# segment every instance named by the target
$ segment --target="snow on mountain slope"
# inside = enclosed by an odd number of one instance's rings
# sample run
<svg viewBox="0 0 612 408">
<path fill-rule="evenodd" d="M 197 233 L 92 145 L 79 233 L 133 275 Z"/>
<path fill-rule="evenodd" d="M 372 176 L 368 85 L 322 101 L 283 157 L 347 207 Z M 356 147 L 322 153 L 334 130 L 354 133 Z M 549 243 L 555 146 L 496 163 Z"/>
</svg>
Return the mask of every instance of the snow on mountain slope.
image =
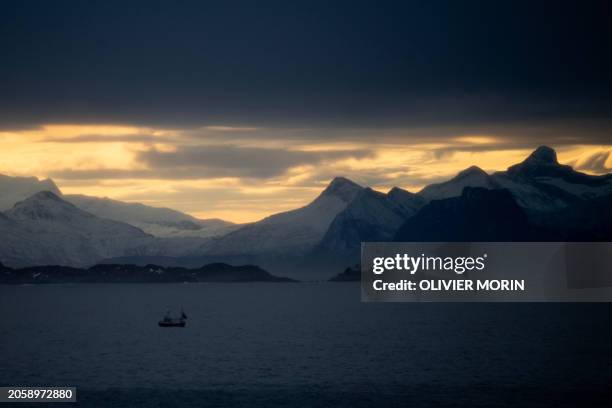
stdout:
<svg viewBox="0 0 612 408">
<path fill-rule="evenodd" d="M 494 180 L 483 170 L 476 166 L 472 166 L 457 174 L 455 177 L 445 182 L 429 185 L 422 189 L 418 194 L 429 201 L 432 200 L 460 196 L 465 187 L 481 187 L 491 189 L 496 188 Z"/>
<path fill-rule="evenodd" d="M 81 195 L 65 195 L 65 199 L 80 208 L 99 217 L 105 218 L 126 223 L 135 226 L 152 235 L 160 237 L 198 237 L 202 238 L 226 234 L 238 228 L 239 226 L 229 222 L 217 219 L 207 219 L 201 220 L 184 213 L 170 209 L 153 207 L 138 203 L 128 203 L 110 199 Z"/>
<path fill-rule="evenodd" d="M 0 261 L 7 264 L 20 265 L 53 264 L 79 266 L 90 265 L 101 259 L 135 253 L 143 246 L 155 239 L 137 228 L 127 224 L 96 217 L 63 200 L 54 193 L 43 191 L 19 202 L 0 219 L 0 236 L 2 240 L 0 247 Z"/>
<path fill-rule="evenodd" d="M 0 212 L 11 208 L 19 201 L 23 200 L 40 191 L 50 191 L 57 195 L 61 195 L 60 191 L 53 181 L 49 179 L 40 180 L 35 177 L 13 177 L 0 174 Z"/>
<path fill-rule="evenodd" d="M 355 183 L 345 178 L 338 177 L 334 179 L 322 193 L 312 202 L 306 206 L 298 209 L 273 215 L 254 223 L 243 227 L 215 241 L 203 250 L 209 255 L 227 254 L 256 255 L 294 254 L 305 253 L 319 243 L 335 216 L 347 207 L 347 206 L 363 188 Z"/>
<path fill-rule="evenodd" d="M 21 228 L 18 223 L 12 220 L 2 213 L 0 213 L 0 263 L 13 266 L 20 266 L 29 265 L 27 262 L 38 249 L 38 244 L 36 241 L 36 237 Z"/>
<path fill-rule="evenodd" d="M 160 237 L 199 237 L 203 238 L 222 235 L 237 229 L 239 225 L 217 219 L 207 219 L 201 220 L 178 211 L 166 208 L 158 208 L 136 203 L 128 203 L 110 199 L 81 195 L 63 195 L 59 189 L 51 179 L 40 180 L 35 177 L 13 177 L 0 174 L 0 211 L 11 209 L 16 203 L 25 199 L 38 192 L 49 191 L 74 204 L 78 207 L 99 217 L 127 223 L 137 227 L 150 234 Z"/>
<path fill-rule="evenodd" d="M 346 209 L 336 216 L 322 240 L 319 249 L 330 253 L 335 252 L 358 250 L 362 241 L 386 241 L 392 239 L 396 232 L 407 218 L 415 214 L 425 203 L 425 199 L 402 189 L 395 187 L 387 194 L 381 193 L 368 188 L 362 190 Z"/>
</svg>

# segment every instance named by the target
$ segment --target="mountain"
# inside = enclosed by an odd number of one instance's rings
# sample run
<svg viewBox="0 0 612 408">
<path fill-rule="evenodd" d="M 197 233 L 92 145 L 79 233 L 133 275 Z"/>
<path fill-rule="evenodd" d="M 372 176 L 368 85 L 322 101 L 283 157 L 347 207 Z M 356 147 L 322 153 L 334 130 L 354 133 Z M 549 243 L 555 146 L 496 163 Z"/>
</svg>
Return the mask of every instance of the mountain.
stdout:
<svg viewBox="0 0 612 408">
<path fill-rule="evenodd" d="M 413 241 L 444 240 L 536 241 L 541 240 L 612 240 L 612 221 L 608 210 L 612 204 L 612 175 L 593 176 L 578 172 L 569 166 L 560 164 L 553 149 L 543 146 L 538 148 L 523 161 L 502 172 L 488 174 L 477 167 L 469 167 L 447 182 L 430 185 L 416 195 L 395 187 L 386 194 L 362 187 L 345 178 L 336 177 L 313 202 L 301 208 L 274 215 L 249 225 L 234 226 L 218 220 L 200 220 L 177 211 L 86 196 L 59 196 L 60 192 L 50 180 L 0 177 L 0 189 L 8 198 L 50 184 L 56 191 L 39 193 L 18 202 L 12 209 L 0 214 L 0 262 L 13 266 L 51 264 L 78 266 L 90 265 L 103 259 L 142 264 L 162 262 L 166 265 L 182 265 L 192 267 L 212 262 L 247 263 L 260 265 L 271 271 L 312 274 L 333 268 L 343 268 L 357 262 L 360 243 L 366 241 L 408 240 Z M 11 191 L 13 185 L 21 187 Z"/>
<path fill-rule="evenodd" d="M 542 214 L 539 220 L 540 225 L 550 230 L 555 231 L 557 241 L 578 242 L 608 242 L 612 241 L 612 203 L 612 194 L 579 201 L 568 207 L 552 212 Z"/>
<path fill-rule="evenodd" d="M 262 220 L 245 226 L 218 239 L 202 250 L 208 255 L 279 255 L 304 254 L 320 242 L 336 215 L 343 211 L 364 188 L 345 178 L 336 177 L 327 187 L 313 202 L 301 208 L 273 215 Z"/>
<path fill-rule="evenodd" d="M 558 162 L 556 153 L 551 147 L 541 146 L 534 151 L 521 163 L 511 166 L 507 170 L 489 175 L 477 167 L 473 166 L 461 172 L 454 178 L 446 182 L 427 186 L 418 194 L 428 200 L 434 200 L 460 196 L 465 187 L 480 187 L 490 189 L 506 189 L 510 191 L 517 203 L 527 211 L 529 215 L 551 211 L 556 211 L 574 205 L 580 201 L 597 197 L 612 193 L 612 175 L 594 176 L 575 171 L 571 166 L 563 165 Z"/>
<path fill-rule="evenodd" d="M 79 266 L 92 264 L 101 259 L 138 252 L 139 248 L 151 242 L 154 238 L 139 229 L 130 225 L 97 217 L 60 198 L 53 192 L 43 191 L 17 203 L 0 218 L 0 235 L 3 239 L 0 249 L 0 261 L 9 265 L 26 265 L 49 264 Z"/>
<path fill-rule="evenodd" d="M 517 203 L 515 197 L 506 189 L 486 190 L 488 189 L 466 187 L 461 196 L 432 201 L 414 216 L 408 219 L 399 230 L 395 237 L 395 241 L 416 242 L 455 241 L 459 242 L 496 241 L 543 242 L 547 241 L 562 242 L 607 242 L 612 240 L 612 194 L 593 198 L 579 200 L 562 209 L 529 215 L 527 211 Z"/>
<path fill-rule="evenodd" d="M 401 240 L 420 241 L 442 240 L 529 241 L 601 238 L 609 236 L 607 227 L 592 219 L 592 213 L 604 218 L 606 192 L 610 187 L 610 176 L 590 176 L 558 163 L 554 150 L 541 146 L 522 162 L 504 171 L 490 175 L 477 167 L 470 167 L 448 181 L 429 186 L 416 195 L 395 187 L 386 194 L 362 187 L 344 178 L 336 178 L 311 204 L 299 209 L 271 216 L 259 222 L 245 226 L 220 238 L 212 238 L 203 245 L 193 242 L 168 247 L 167 241 L 158 241 L 159 248 L 146 247 L 149 254 L 170 264 L 189 260 L 188 265 L 212 261 L 239 263 L 257 263 L 272 271 L 288 271 L 295 276 L 308 277 L 358 262 L 360 242 Z M 130 262 L 145 262 L 134 258 L 121 258 Z M 162 258 L 169 255 L 176 258 Z"/>
<path fill-rule="evenodd" d="M 397 187 L 393 187 L 387 194 L 387 200 L 392 203 L 404 214 L 408 215 L 412 215 L 425 205 L 427 201 L 423 197 L 419 195 Z"/>
<path fill-rule="evenodd" d="M 605 180 L 610 180 L 610 175 L 604 176 L 592 176 L 574 171 L 572 167 L 568 165 L 563 165 L 558 162 L 556 151 L 548 146 L 540 146 L 534 151 L 522 162 L 508 168 L 506 173 L 510 177 L 515 178 L 534 179 L 541 178 L 553 178 L 560 179 L 573 184 L 582 184 L 596 186 L 601 186 Z"/>
<path fill-rule="evenodd" d="M 518 205 L 509 191 L 504 189 L 491 190 L 480 187 L 465 187 L 461 196 L 432 201 L 421 209 L 416 215 L 408 219 L 401 227 L 395 237 L 395 241 L 414 242 L 441 242 L 445 241 L 456 242 L 509 241 L 539 241 L 546 235 L 530 224 L 527 216 L 523 209 Z"/>
<path fill-rule="evenodd" d="M 425 203 L 425 199 L 420 196 L 395 187 L 386 194 L 367 188 L 360 191 L 353 201 L 341 212 L 336 216 L 322 239 L 318 249 L 332 254 L 342 252 L 359 250 L 361 241 L 387 241 L 392 239 L 399 228 L 405 220 L 416 213 Z"/>
<path fill-rule="evenodd" d="M 481 187 L 491 189 L 498 187 L 493 178 L 480 168 L 476 166 L 472 166 L 457 174 L 455 177 L 445 182 L 429 185 L 422 189 L 418 194 L 428 201 L 460 196 L 465 187 Z"/>
<path fill-rule="evenodd" d="M 343 272 L 339 273 L 328 280 L 330 282 L 357 282 L 361 280 L 361 274 L 360 265 L 357 264 L 353 267 L 347 267 Z"/>
<path fill-rule="evenodd" d="M 240 227 L 232 223 L 218 219 L 198 219 L 189 215 L 172 209 L 153 207 L 137 203 L 128 203 L 106 198 L 93 197 L 84 195 L 64 195 L 65 199 L 80 208 L 99 217 L 127 223 L 137 227 L 149 234 L 160 237 L 199 237 L 203 238 L 225 234 Z"/>
<path fill-rule="evenodd" d="M 509 167 L 507 171 L 495 173 L 493 177 L 500 188 L 506 188 L 510 190 L 519 204 L 529 212 L 540 212 L 555 211 L 575 205 L 582 200 L 586 200 L 612 193 L 612 174 L 597 176 L 585 174 L 574 170 L 571 166 L 559 164 L 556 153 L 551 147 L 541 146 L 522 162 L 516 165 Z"/>
<path fill-rule="evenodd" d="M 195 237 L 204 238 L 222 235 L 237 229 L 239 225 L 217 219 L 198 219 L 187 214 L 171 209 L 153 207 L 137 203 L 128 203 L 110 199 L 81 195 L 64 195 L 51 179 L 40 180 L 35 177 L 13 177 L 0 174 L 0 211 L 8 210 L 17 203 L 39 192 L 49 191 L 80 208 L 101 218 L 105 218 L 129 224 L 139 228 L 149 234 L 160 237 Z"/>
<path fill-rule="evenodd" d="M 49 179 L 40 180 L 35 177 L 13 177 L 0 174 L 0 211 L 3 211 L 12 208 L 14 204 L 25 199 L 38 192 L 43 191 L 50 191 L 57 195 L 61 195 L 60 191 L 53 181 Z"/>
</svg>

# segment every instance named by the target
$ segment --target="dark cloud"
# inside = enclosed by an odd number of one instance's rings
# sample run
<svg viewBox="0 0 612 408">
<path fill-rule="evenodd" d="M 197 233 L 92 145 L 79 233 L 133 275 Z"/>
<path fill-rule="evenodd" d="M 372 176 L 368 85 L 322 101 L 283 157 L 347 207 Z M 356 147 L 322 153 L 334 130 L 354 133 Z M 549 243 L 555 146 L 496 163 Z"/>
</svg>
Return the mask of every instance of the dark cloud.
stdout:
<svg viewBox="0 0 612 408">
<path fill-rule="evenodd" d="M 181 143 L 234 144 L 241 142 L 245 144 L 255 144 L 260 141 L 302 145 L 306 143 L 318 144 L 329 141 L 344 142 L 384 142 L 406 144 L 420 144 L 443 143 L 447 145 L 436 150 L 437 158 L 443 158 L 456 151 L 477 152 L 495 150 L 531 149 L 543 144 L 558 147 L 573 145 L 606 145 L 612 143 L 612 120 L 586 120 L 582 121 L 570 120 L 557 120 L 552 121 L 505 125 L 484 123 L 471 125 L 445 126 L 441 125 L 404 128 L 349 127 L 345 128 L 327 127 L 297 127 L 293 128 L 281 127 L 260 127 L 211 126 L 186 129 L 158 129 L 169 132 L 163 136 L 143 133 L 119 135 L 87 134 L 70 137 L 49 137 L 39 141 L 44 142 L 62 143 L 121 142 L 163 143 L 174 144 Z M 467 136 L 484 136 L 495 139 L 494 143 L 480 144 L 461 142 L 456 139 Z"/>
<path fill-rule="evenodd" d="M 435 124 L 513 123 L 532 120 L 609 118 L 612 111 L 612 57 L 609 51 L 612 32 L 608 2 L 546 1 L 438 1 L 265 2 L 163 2 L 110 0 L 102 2 L 48 1 L 6 2 L 0 14 L 0 126 L 16 127 L 42 123 L 121 123 L 186 127 L 220 123 L 274 126 L 428 126 Z"/>
<path fill-rule="evenodd" d="M 61 180 L 89 180 L 112 179 L 139 179 L 174 178 L 169 175 L 165 176 L 161 174 L 157 175 L 147 170 L 106 169 L 74 170 L 68 169 L 49 172 L 49 177 L 55 178 Z"/>
<path fill-rule="evenodd" d="M 496 141 L 487 145 L 502 150 L 522 148 L 534 148 L 545 143 L 552 146 L 585 145 L 603 145 L 612 143 L 612 120 L 586 120 L 554 119 L 556 120 L 536 121 L 510 124 L 488 123 L 476 123 L 469 125 L 452 125 L 436 124 L 431 126 L 399 127 L 388 126 L 382 127 L 355 126 L 341 127 L 264 127 L 246 131 L 236 131 L 214 132 L 205 128 L 185 129 L 179 133 L 182 138 L 193 142 L 204 141 L 216 141 L 223 144 L 229 141 L 238 141 L 253 142 L 259 140 L 277 141 L 281 143 L 297 142 L 302 143 L 306 142 L 319 143 L 323 141 L 352 142 L 385 142 L 405 144 L 419 144 L 444 143 L 450 146 L 461 146 L 470 151 L 478 151 L 489 150 L 488 146 L 456 142 L 457 138 L 468 136 L 488 136 Z"/>
<path fill-rule="evenodd" d="M 544 143 L 540 138 L 540 142 L 523 142 L 519 141 L 515 142 L 499 143 L 472 144 L 466 143 L 462 144 L 458 143 L 454 143 L 448 146 L 437 148 L 431 150 L 433 157 L 437 160 L 450 159 L 455 153 L 466 152 L 473 153 L 499 151 L 506 151 L 522 149 L 525 150 L 533 150 Z M 551 143 L 551 146 L 558 146 L 554 143 Z"/>
<path fill-rule="evenodd" d="M 607 145 L 612 144 L 612 123 L 605 121 L 598 122 L 588 121 L 582 122 L 557 120 L 552 122 L 505 126 L 495 125 L 478 125 L 470 127 L 445 128 L 435 127 L 430 129 L 412 130 L 407 132 L 404 141 L 412 140 L 416 143 L 429 143 L 433 141 L 446 144 L 440 148 L 430 149 L 435 159 L 439 160 L 452 157 L 455 153 L 464 152 L 475 153 L 493 151 L 532 150 L 542 145 L 547 145 L 557 149 L 578 145 Z M 486 143 L 476 143 L 468 141 L 461 141 L 461 137 L 480 137 L 489 137 L 493 140 Z"/>
<path fill-rule="evenodd" d="M 66 170 L 51 173 L 51 177 L 62 179 L 127 179 L 131 178 L 150 179 L 198 179 L 228 177 L 263 179 L 282 175 L 290 168 L 302 165 L 314 165 L 347 158 L 363 158 L 372 156 L 373 152 L 365 149 L 326 151 L 303 151 L 279 149 L 227 146 L 178 146 L 175 151 L 169 152 L 152 149 L 138 153 L 136 159 L 138 163 L 146 165 L 147 169 L 125 170 L 120 169 Z"/>
<path fill-rule="evenodd" d="M 139 153 L 137 160 L 142 162 L 151 168 L 165 170 L 170 169 L 187 170 L 194 170 L 208 177 L 239 177 L 268 178 L 282 174 L 291 167 L 316 164 L 326 161 L 352 157 L 357 158 L 362 158 L 372 154 L 369 150 L 319 151 L 301 151 L 277 149 L 227 146 L 182 146 L 173 152 L 165 152 L 154 149 Z"/>
</svg>

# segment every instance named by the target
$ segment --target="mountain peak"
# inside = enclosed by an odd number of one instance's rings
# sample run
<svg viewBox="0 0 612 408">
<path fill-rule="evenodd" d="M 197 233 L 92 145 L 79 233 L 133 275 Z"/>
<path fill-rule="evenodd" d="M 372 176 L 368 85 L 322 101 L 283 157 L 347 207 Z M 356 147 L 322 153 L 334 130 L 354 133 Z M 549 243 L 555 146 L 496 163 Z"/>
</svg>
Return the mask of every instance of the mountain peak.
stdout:
<svg viewBox="0 0 612 408">
<path fill-rule="evenodd" d="M 495 181 L 493 177 L 477 166 L 472 166 L 463 170 L 450 180 L 440 183 L 427 186 L 421 190 L 418 194 L 428 200 L 440 199 L 460 196 L 464 187 L 474 187 L 495 188 Z"/>
<path fill-rule="evenodd" d="M 530 155 L 526 160 L 530 162 L 535 162 L 543 164 L 558 164 L 556 151 L 548 146 L 540 146 L 534 151 Z"/>
<path fill-rule="evenodd" d="M 336 176 L 338 177 L 334 177 L 330 183 L 327 188 L 329 189 L 330 188 L 347 185 L 351 185 L 356 186 L 361 188 L 361 187 L 351 180 L 345 177 L 341 176 Z"/>
<path fill-rule="evenodd" d="M 72 204 L 64 200 L 51 191 L 40 191 L 25 199 L 15 204 L 13 208 L 6 213 L 12 218 L 25 219 L 70 219 L 78 214 L 85 214 L 90 217 L 89 214 L 79 209 Z"/>
<path fill-rule="evenodd" d="M 394 186 L 388 191 L 387 195 L 390 197 L 417 197 L 418 195 L 416 194 L 396 186 Z"/>
<path fill-rule="evenodd" d="M 404 192 L 406 193 L 410 193 L 407 191 L 402 189 L 402 188 L 395 186 L 394 186 L 386 193 L 389 195 L 403 194 Z"/>
<path fill-rule="evenodd" d="M 65 201 L 61 199 L 58 195 L 51 191 L 41 191 L 34 194 L 25 200 L 22 201 L 35 200 L 39 201 L 42 200 L 49 200 L 59 202 L 65 202 Z"/>
<path fill-rule="evenodd" d="M 0 174 L 0 211 L 11 209 L 16 203 L 25 199 L 40 191 L 50 191 L 59 196 L 63 195 L 59 189 L 51 179 L 44 179 L 40 180 L 36 177 L 23 177 L 19 176 L 15 177 Z"/>
<path fill-rule="evenodd" d="M 566 177 L 574 173 L 572 168 L 569 166 L 559 164 L 555 150 L 547 146 L 540 146 L 534 151 L 521 163 L 509 167 L 507 173 L 512 176 L 543 177 Z"/>
<path fill-rule="evenodd" d="M 362 189 L 364 188 L 352 181 L 344 177 L 335 177 L 321 194 L 323 196 L 335 196 L 340 197 L 343 201 L 348 202 L 352 200 Z"/>
<path fill-rule="evenodd" d="M 455 178 L 460 178 L 478 176 L 488 177 L 488 173 L 487 173 L 479 167 L 474 165 L 473 165 L 459 172 Z"/>
</svg>

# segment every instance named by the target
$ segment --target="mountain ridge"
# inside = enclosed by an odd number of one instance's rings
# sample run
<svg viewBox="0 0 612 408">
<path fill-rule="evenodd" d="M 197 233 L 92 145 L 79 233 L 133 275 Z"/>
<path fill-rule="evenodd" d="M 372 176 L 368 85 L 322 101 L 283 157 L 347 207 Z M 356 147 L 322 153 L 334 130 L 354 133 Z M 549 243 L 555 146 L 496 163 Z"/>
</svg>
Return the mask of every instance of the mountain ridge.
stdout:
<svg viewBox="0 0 612 408">
<path fill-rule="evenodd" d="M 539 240 L 546 236 L 543 232 L 532 226 L 524 210 L 517 204 L 509 190 L 503 189 L 487 189 L 480 187 L 465 187 L 461 196 L 437 200 L 433 200 L 426 205 L 414 216 L 408 219 L 399 229 L 393 240 L 409 242 L 487 242 L 502 241 L 500 242 Z"/>
<path fill-rule="evenodd" d="M 384 241 L 392 239 L 403 220 L 413 215 L 425 204 L 425 200 L 420 196 L 399 188 L 395 187 L 386 194 L 367 188 L 361 191 L 347 207 L 335 217 L 323 238 L 315 251 L 330 254 L 341 252 L 359 251 L 361 241 Z"/>
<path fill-rule="evenodd" d="M 579 172 L 558 162 L 555 151 L 547 147 L 539 147 L 520 163 L 511 166 L 505 171 L 489 174 L 477 166 L 470 166 L 447 181 L 427 186 L 417 194 L 395 187 L 384 193 L 360 185 L 344 177 L 335 177 L 313 201 L 303 207 L 272 215 L 254 223 L 236 226 L 234 231 L 206 237 L 183 235 L 156 237 L 131 224 L 100 217 L 66 200 L 76 196 L 61 196 L 61 192 L 36 193 L 0 215 L 0 261 L 12 265 L 37 264 L 90 265 L 102 259 L 164 259 L 168 264 L 189 258 L 191 263 L 203 258 L 233 263 L 253 262 L 276 271 L 321 268 L 327 263 L 356 264 L 361 241 L 404 239 L 480 238 L 514 240 L 531 239 L 609 239 L 612 226 L 608 228 L 606 206 L 612 203 L 612 175 L 594 176 Z M 162 219 L 185 224 L 171 227 L 189 231 L 195 218 L 168 209 L 170 217 L 154 216 L 151 223 L 160 223 Z M 435 237 L 418 232 L 440 218 L 448 221 L 437 230 L 450 232 Z M 466 224 L 460 224 L 454 219 L 468 216 L 478 227 L 471 236 Z M 123 216 L 129 218 L 130 211 L 141 209 L 140 205 L 118 202 L 130 208 Z M 94 204 L 111 202 L 113 212 L 117 208 L 113 202 L 93 197 Z M 496 218 L 516 219 L 514 223 L 500 224 Z M 566 220 L 571 221 L 565 230 L 559 226 Z M 496 224 L 498 229 L 488 229 L 486 224 Z M 149 214 L 142 214 L 141 220 L 146 221 Z M 589 219 L 596 216 L 606 222 Z M 417 232 L 408 236 L 406 229 Z"/>
<path fill-rule="evenodd" d="M 48 265 L 20 268 L 10 268 L 0 263 L 0 284 L 42 284 L 65 283 L 111 283 L 115 282 L 128 283 L 215 282 L 231 283 L 236 282 L 295 282 L 295 280 L 273 275 L 256 265 L 244 265 L 234 266 L 223 263 L 216 263 L 208 264 L 195 268 L 167 267 L 151 264 L 140 266 L 125 264 L 98 264 L 86 269 L 54 265 Z"/>
<path fill-rule="evenodd" d="M 39 179 L 35 177 L 16 177 L 0 174 L 0 212 L 12 209 L 15 204 L 26 199 L 39 192 L 49 191 L 82 209 L 99 217 L 130 224 L 152 235 L 160 237 L 194 237 L 205 238 L 224 234 L 239 227 L 239 225 L 221 219 L 200 219 L 174 209 L 150 206 L 145 204 L 125 202 L 104 197 L 97 197 L 80 194 L 63 194 L 52 179 Z"/>
<path fill-rule="evenodd" d="M 15 204 L 12 209 L 3 213 L 8 222 L 0 222 L 0 236 L 4 238 L 0 248 L 0 261 L 8 264 L 21 265 L 52 264 L 80 266 L 94 263 L 99 259 L 129 253 L 137 253 L 137 248 L 153 240 L 153 237 L 134 226 L 116 221 L 100 218 L 80 209 L 51 192 L 38 192 L 32 196 Z"/>
<path fill-rule="evenodd" d="M 161 207 L 154 207 L 139 203 L 129 203 L 111 199 L 106 197 L 102 198 L 83 195 L 64 195 L 64 198 L 78 207 L 102 218 L 106 218 L 130 224 L 135 226 L 152 235 L 159 237 L 199 237 L 204 238 L 224 234 L 240 227 L 230 222 L 218 219 L 200 219 L 173 209 Z"/>
<path fill-rule="evenodd" d="M 261 220 L 247 225 L 213 241 L 207 246 L 201 249 L 208 255 L 231 255 L 236 253 L 236 248 L 241 248 L 242 254 L 251 255 L 282 255 L 287 253 L 298 254 L 305 254 L 318 244 L 336 215 L 346 208 L 363 188 L 357 184 L 343 177 L 336 177 L 328 185 L 312 202 L 300 208 L 272 215 Z"/>
</svg>

